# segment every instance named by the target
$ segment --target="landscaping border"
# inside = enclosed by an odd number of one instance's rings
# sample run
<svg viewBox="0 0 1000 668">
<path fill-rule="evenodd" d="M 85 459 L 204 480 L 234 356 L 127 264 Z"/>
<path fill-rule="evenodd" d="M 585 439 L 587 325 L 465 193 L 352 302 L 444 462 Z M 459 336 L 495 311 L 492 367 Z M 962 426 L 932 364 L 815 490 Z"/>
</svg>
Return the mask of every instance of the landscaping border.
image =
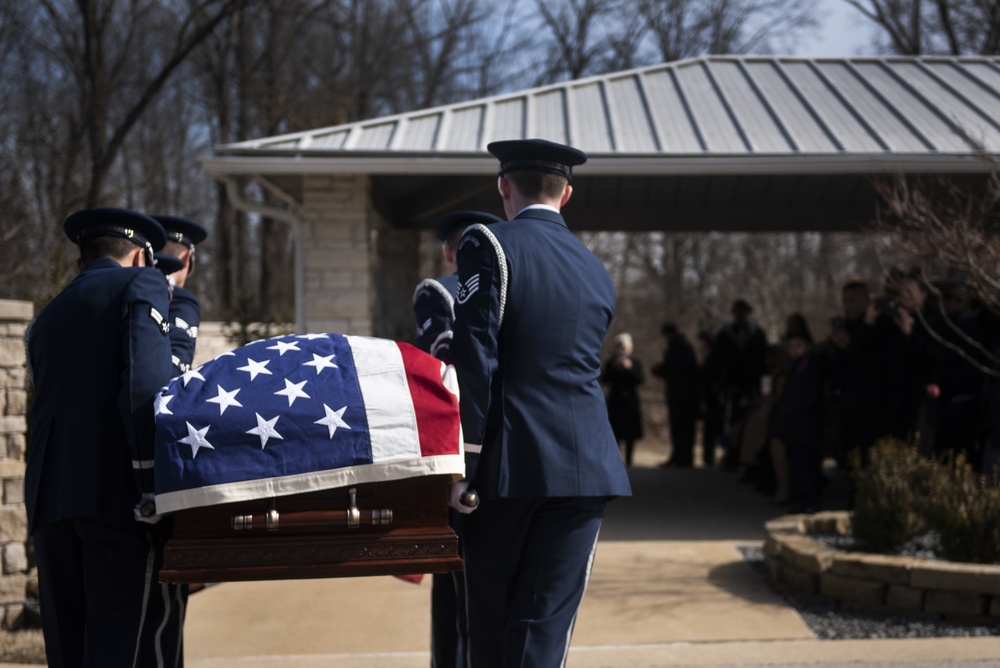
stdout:
<svg viewBox="0 0 1000 668">
<path fill-rule="evenodd" d="M 837 603 L 842 607 L 873 611 L 923 614 L 965 621 L 989 621 L 995 623 L 1000 619 L 1000 565 L 972 564 L 839 550 L 811 537 L 816 534 L 850 535 L 851 531 L 851 513 L 846 511 L 830 511 L 809 515 L 791 515 L 780 517 L 765 524 L 764 560 L 769 580 L 782 591 L 795 596 Z"/>
</svg>

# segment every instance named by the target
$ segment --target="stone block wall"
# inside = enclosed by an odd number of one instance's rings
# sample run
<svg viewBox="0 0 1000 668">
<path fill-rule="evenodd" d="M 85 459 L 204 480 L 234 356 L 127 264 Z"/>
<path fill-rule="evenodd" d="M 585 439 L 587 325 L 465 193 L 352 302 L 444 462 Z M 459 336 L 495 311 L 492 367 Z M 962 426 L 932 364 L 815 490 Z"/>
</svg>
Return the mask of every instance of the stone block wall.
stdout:
<svg viewBox="0 0 1000 668">
<path fill-rule="evenodd" d="M 971 564 L 839 550 L 813 538 L 810 534 L 848 534 L 850 530 L 850 513 L 831 512 L 812 515 L 786 516 L 765 525 L 765 562 L 769 579 L 778 587 L 796 596 L 834 601 L 845 607 L 876 611 L 915 613 L 960 619 L 996 622 L 1000 619 L 1000 565 Z"/>
<path fill-rule="evenodd" d="M 21 615 L 24 608 L 28 578 L 27 531 L 27 520 L 24 502 L 24 484 L 28 394 L 25 364 L 24 335 L 27 325 L 33 317 L 35 307 L 29 302 L 0 300 L 0 419 L 0 627 L 9 628 Z"/>
</svg>

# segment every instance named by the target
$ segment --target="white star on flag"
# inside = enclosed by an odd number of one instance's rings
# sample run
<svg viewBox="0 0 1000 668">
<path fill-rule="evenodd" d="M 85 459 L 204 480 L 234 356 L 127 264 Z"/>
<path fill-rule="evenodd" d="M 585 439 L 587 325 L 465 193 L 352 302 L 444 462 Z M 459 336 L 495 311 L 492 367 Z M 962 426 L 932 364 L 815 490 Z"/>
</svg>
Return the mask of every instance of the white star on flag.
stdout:
<svg viewBox="0 0 1000 668">
<path fill-rule="evenodd" d="M 313 333 L 311 334 L 307 334 L 297 335 L 297 338 L 301 338 L 303 339 L 310 340 L 322 338 L 328 338 L 328 334 L 319 334 Z"/>
<path fill-rule="evenodd" d="M 281 415 L 277 416 L 270 420 L 265 420 L 259 413 L 255 413 L 257 422 L 257 427 L 251 429 L 246 432 L 248 434 L 255 434 L 260 437 L 261 447 L 263 450 L 269 438 L 274 438 L 284 440 L 282 436 L 273 428 Z"/>
<path fill-rule="evenodd" d="M 220 404 L 220 416 L 224 413 L 225 409 L 230 406 L 243 407 L 241 403 L 235 399 L 236 394 L 241 390 L 238 388 L 228 393 L 221 385 L 217 385 L 218 395 L 215 397 L 208 399 L 207 402 Z"/>
<path fill-rule="evenodd" d="M 288 405 L 292 406 L 296 398 L 312 398 L 302 390 L 302 387 L 309 381 L 305 380 L 299 383 L 293 383 L 285 377 L 285 389 L 273 393 L 276 395 L 286 396 L 288 399 Z"/>
<path fill-rule="evenodd" d="M 324 409 L 326 414 L 325 418 L 316 421 L 313 423 L 329 427 L 329 438 L 332 439 L 337 428 L 340 427 L 350 430 L 351 428 L 342 418 L 347 406 L 343 407 L 337 411 L 332 410 L 328 405 L 323 404 Z"/>
<path fill-rule="evenodd" d="M 166 405 L 175 397 L 172 395 L 159 395 L 156 399 L 156 403 L 154 409 L 154 416 L 165 415 L 173 415 L 173 414 Z"/>
<path fill-rule="evenodd" d="M 316 373 L 318 376 L 324 368 L 338 368 L 338 365 L 330 361 L 337 355 L 333 354 L 323 357 L 313 353 L 313 361 L 304 363 L 303 366 L 312 366 L 316 368 Z"/>
<path fill-rule="evenodd" d="M 277 341 L 274 346 L 268 346 L 267 349 L 272 350 L 279 350 L 279 356 L 283 356 L 285 352 L 292 351 L 301 351 L 296 342 Z"/>
<path fill-rule="evenodd" d="M 191 369 L 184 373 L 182 377 L 185 388 L 192 379 L 198 379 L 205 382 L 205 379 L 202 375 L 197 369 Z"/>
<path fill-rule="evenodd" d="M 196 457 L 197 453 L 200 448 L 215 449 L 208 441 L 205 436 L 211 425 L 199 430 L 195 428 L 189 422 L 185 422 L 189 436 L 178 440 L 179 443 L 183 443 L 191 445 L 192 451 L 192 458 Z"/>
<path fill-rule="evenodd" d="M 251 382 L 255 379 L 257 375 L 274 375 L 266 368 L 270 361 L 269 359 L 262 362 L 258 362 L 249 358 L 247 360 L 247 366 L 237 368 L 238 371 L 244 371 L 250 373 L 250 378 Z"/>
</svg>

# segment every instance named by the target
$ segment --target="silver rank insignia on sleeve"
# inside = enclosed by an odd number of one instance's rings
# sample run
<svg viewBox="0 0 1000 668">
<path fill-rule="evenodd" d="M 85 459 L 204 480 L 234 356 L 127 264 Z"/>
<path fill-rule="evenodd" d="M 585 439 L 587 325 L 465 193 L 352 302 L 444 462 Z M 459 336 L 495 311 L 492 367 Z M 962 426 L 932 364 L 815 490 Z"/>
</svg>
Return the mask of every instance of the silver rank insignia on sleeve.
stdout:
<svg viewBox="0 0 1000 668">
<path fill-rule="evenodd" d="M 467 279 L 464 283 L 460 283 L 458 287 L 457 300 L 458 303 L 463 304 L 478 290 L 479 284 L 479 274 L 477 273 Z"/>
<path fill-rule="evenodd" d="M 170 324 L 157 309 L 151 306 L 150 309 L 149 316 L 157 325 L 163 335 L 167 335 L 170 330 Z"/>
<path fill-rule="evenodd" d="M 196 339 L 198 335 L 198 327 L 189 325 L 186 321 L 179 317 L 175 317 L 174 325 L 184 331 L 191 339 Z"/>
</svg>

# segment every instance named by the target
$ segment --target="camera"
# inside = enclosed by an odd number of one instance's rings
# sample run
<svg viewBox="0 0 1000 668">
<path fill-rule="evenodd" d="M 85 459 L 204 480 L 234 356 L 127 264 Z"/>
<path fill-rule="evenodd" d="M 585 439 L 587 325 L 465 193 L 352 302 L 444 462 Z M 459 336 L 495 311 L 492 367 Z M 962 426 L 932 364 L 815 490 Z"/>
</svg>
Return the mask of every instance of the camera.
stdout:
<svg viewBox="0 0 1000 668">
<path fill-rule="evenodd" d="M 893 296 L 880 296 L 875 299 L 874 305 L 876 310 L 880 312 L 893 311 L 897 309 L 900 305 L 898 298 Z"/>
</svg>

